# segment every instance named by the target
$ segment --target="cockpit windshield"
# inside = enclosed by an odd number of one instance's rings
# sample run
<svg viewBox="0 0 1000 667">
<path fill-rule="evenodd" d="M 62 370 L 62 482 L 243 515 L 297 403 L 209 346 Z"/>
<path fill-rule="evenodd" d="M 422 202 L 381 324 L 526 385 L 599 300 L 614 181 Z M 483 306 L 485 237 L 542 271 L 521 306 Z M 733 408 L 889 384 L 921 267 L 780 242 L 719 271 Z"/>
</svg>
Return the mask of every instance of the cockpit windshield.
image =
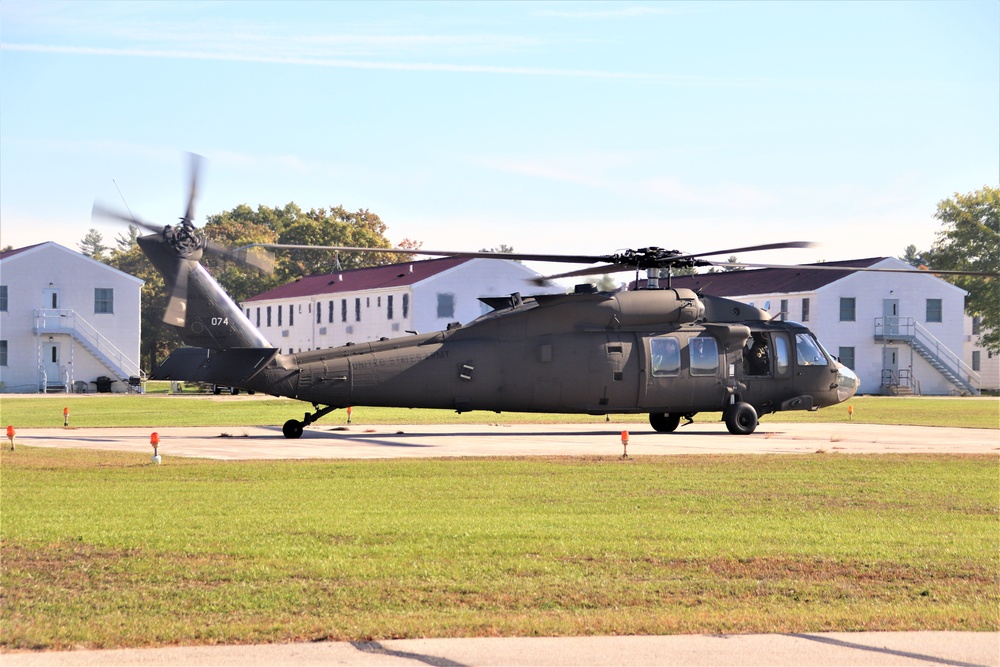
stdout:
<svg viewBox="0 0 1000 667">
<path fill-rule="evenodd" d="M 828 356 L 824 352 L 822 347 L 812 335 L 807 333 L 798 333 L 796 336 L 796 350 L 797 362 L 799 366 L 825 366 L 829 364 Z"/>
</svg>

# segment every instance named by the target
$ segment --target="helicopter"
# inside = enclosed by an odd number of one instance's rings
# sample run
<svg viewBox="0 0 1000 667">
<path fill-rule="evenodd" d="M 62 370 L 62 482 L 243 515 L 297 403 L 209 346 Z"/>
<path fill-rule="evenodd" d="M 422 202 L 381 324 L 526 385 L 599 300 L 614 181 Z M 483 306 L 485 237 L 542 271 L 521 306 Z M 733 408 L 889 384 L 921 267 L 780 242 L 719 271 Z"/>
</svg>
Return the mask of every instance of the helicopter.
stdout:
<svg viewBox="0 0 1000 667">
<path fill-rule="evenodd" d="M 136 242 L 165 280 L 170 296 L 163 320 L 175 328 L 186 347 L 177 348 L 150 374 L 151 379 L 203 382 L 310 402 L 314 410 L 282 424 L 285 438 L 301 438 L 305 428 L 336 409 L 360 406 L 578 414 L 646 414 L 653 431 L 669 434 L 701 412 L 719 412 L 731 434 L 752 435 L 763 415 L 789 410 L 813 411 L 846 401 L 860 389 L 857 375 L 828 353 L 805 325 L 772 319 L 766 311 L 741 302 L 671 286 L 671 272 L 680 267 L 727 266 L 706 258 L 743 252 L 812 246 L 805 242 L 781 242 L 693 254 L 651 247 L 605 255 L 572 255 L 445 251 L 262 244 L 234 250 L 208 240 L 193 224 L 198 158 L 192 155 L 192 176 L 186 212 L 178 225 L 158 226 L 95 204 L 94 215 L 114 218 L 150 231 Z M 274 268 L 269 255 L 253 250 L 257 246 L 268 249 L 380 252 L 586 264 L 594 266 L 545 277 L 540 281 L 625 271 L 647 271 L 646 288 L 610 294 L 584 284 L 568 294 L 513 295 L 480 299 L 492 310 L 465 325 L 454 323 L 447 330 L 287 354 L 272 346 L 198 260 L 210 252 L 266 272 Z"/>
</svg>

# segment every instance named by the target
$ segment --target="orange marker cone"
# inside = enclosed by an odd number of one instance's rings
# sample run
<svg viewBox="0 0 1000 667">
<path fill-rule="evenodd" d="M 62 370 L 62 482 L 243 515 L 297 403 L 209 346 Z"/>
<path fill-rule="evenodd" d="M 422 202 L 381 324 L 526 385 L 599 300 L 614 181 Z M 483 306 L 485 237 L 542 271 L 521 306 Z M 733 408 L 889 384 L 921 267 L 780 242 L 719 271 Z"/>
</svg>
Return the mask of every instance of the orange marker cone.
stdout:
<svg viewBox="0 0 1000 667">
<path fill-rule="evenodd" d="M 69 419 L 69 409 L 68 407 L 64 407 L 63 413 L 64 419 L 64 427 L 68 427 Z"/>
<path fill-rule="evenodd" d="M 13 451 L 15 447 L 14 443 L 15 431 L 14 427 L 12 425 L 8 425 L 6 430 L 7 432 L 7 436 L 10 442 L 10 449 Z"/>
<path fill-rule="evenodd" d="M 629 440 L 629 434 L 627 430 L 623 430 L 621 433 L 621 440 L 623 447 L 623 453 L 622 458 L 625 459 L 629 458 L 627 452 L 627 448 Z"/>
<path fill-rule="evenodd" d="M 153 432 L 150 437 L 150 443 L 154 450 L 154 455 L 152 459 L 153 463 L 157 464 L 161 463 L 161 458 L 159 454 L 158 454 L 159 436 L 157 432 Z"/>
<path fill-rule="evenodd" d="M 350 424 L 352 423 L 352 408 L 353 407 L 349 406 L 346 408 L 347 416 L 347 423 Z"/>
<path fill-rule="evenodd" d="M 854 410 L 853 405 L 849 405 L 848 408 L 849 420 L 853 420 L 853 418 Z"/>
</svg>

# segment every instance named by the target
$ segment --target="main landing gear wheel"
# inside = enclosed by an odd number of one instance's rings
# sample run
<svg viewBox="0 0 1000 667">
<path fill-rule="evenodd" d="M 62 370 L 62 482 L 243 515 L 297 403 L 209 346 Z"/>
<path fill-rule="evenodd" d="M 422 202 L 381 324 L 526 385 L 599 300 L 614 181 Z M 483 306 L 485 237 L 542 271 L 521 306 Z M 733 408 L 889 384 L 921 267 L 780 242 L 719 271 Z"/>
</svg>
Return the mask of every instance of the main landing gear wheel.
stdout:
<svg viewBox="0 0 1000 667">
<path fill-rule="evenodd" d="M 675 431 L 679 426 L 681 415 L 678 413 L 649 413 L 649 423 L 656 432 L 663 433 L 669 433 Z"/>
<path fill-rule="evenodd" d="M 304 431 L 304 427 L 303 423 L 293 419 L 290 419 L 283 424 L 282 431 L 285 437 L 291 439 L 300 438 Z"/>
<path fill-rule="evenodd" d="M 757 413 L 753 406 L 744 402 L 740 402 L 733 405 L 725 412 L 724 417 L 727 427 L 731 434 L 740 435 L 748 435 L 754 432 L 758 423 L 758 418 Z"/>
<path fill-rule="evenodd" d="M 291 439 L 296 439 L 302 436 L 305 427 L 334 410 L 337 409 L 336 406 L 327 406 L 320 409 L 318 404 L 314 403 L 313 407 L 317 410 L 313 413 L 305 413 L 302 421 L 291 419 L 285 422 L 282 428 L 282 431 L 285 437 Z"/>
</svg>

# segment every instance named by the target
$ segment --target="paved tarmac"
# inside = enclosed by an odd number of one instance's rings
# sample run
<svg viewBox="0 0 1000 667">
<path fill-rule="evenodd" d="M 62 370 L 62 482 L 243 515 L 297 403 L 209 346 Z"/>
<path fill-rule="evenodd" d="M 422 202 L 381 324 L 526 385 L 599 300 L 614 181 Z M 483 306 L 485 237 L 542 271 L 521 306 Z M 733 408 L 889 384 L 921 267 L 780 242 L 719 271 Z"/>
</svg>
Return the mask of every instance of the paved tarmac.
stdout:
<svg viewBox="0 0 1000 667">
<path fill-rule="evenodd" d="M 592 424 L 492 425 L 313 425 L 297 440 L 283 438 L 280 427 L 166 427 L 158 430 L 160 455 L 166 463 L 171 456 L 235 459 L 369 458 L 485 456 L 622 456 L 622 430 L 629 432 L 628 455 L 633 456 L 690 454 L 838 453 L 851 454 L 890 453 L 1000 453 L 1000 430 L 932 427 L 808 423 L 762 423 L 752 436 L 731 436 L 723 424 L 696 423 L 669 434 L 655 433 L 646 423 L 616 424 L 599 422 Z M 152 456 L 151 428 L 19 429 L 14 442 L 32 446 L 101 449 L 142 452 Z"/>
<path fill-rule="evenodd" d="M 444 667 L 510 665 L 632 665 L 817 665 L 981 665 L 1000 666 L 1000 633 L 930 632 L 769 635 L 425 639 L 242 646 L 208 646 L 91 651 L 0 653 L 1 667 L 220 665 L 428 665 Z M 314 425 L 298 440 L 284 439 L 278 427 L 225 428 L 187 427 L 157 429 L 164 466 L 172 456 L 224 459 L 445 457 L 468 456 L 622 456 L 621 431 L 629 431 L 628 454 L 633 457 L 690 454 L 840 453 L 845 454 L 991 453 L 1000 456 L 1000 430 L 845 424 L 762 424 L 752 436 L 731 436 L 721 424 L 694 424 L 671 434 L 655 434 L 647 424 L 597 424 L 417 426 Z M 19 429 L 15 441 L 18 445 L 133 451 L 151 455 L 150 428 L 69 429 Z"/>
</svg>

